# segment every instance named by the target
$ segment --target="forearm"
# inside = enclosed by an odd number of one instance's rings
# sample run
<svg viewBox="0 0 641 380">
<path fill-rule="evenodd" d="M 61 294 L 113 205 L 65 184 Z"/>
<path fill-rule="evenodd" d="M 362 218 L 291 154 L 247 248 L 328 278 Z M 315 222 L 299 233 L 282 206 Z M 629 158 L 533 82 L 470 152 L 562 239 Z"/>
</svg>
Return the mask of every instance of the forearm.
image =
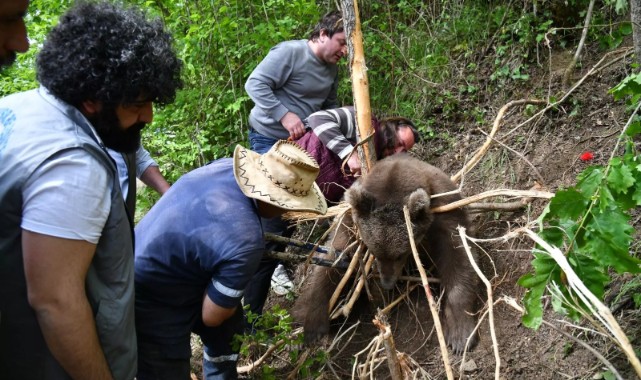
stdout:
<svg viewBox="0 0 641 380">
<path fill-rule="evenodd" d="M 353 132 L 354 127 L 349 125 L 350 120 L 342 120 L 341 115 L 344 109 L 338 109 L 330 111 L 320 111 L 313 114 L 308 117 L 308 124 L 314 133 L 325 146 L 340 157 L 345 158 L 352 149 L 352 144 L 346 136 L 350 133 L 350 127 Z"/>
<path fill-rule="evenodd" d="M 149 186 L 162 195 L 169 189 L 170 185 L 163 176 L 158 167 L 159 166 L 151 165 L 144 171 L 140 178 L 142 182 Z"/>
<path fill-rule="evenodd" d="M 34 308 L 45 340 L 52 354 L 69 375 L 74 379 L 91 379 L 102 380 L 112 379 L 111 373 L 98 339 L 92 311 L 86 299 L 82 302 L 67 302 L 67 299 L 41 305 L 35 304 Z"/>
</svg>

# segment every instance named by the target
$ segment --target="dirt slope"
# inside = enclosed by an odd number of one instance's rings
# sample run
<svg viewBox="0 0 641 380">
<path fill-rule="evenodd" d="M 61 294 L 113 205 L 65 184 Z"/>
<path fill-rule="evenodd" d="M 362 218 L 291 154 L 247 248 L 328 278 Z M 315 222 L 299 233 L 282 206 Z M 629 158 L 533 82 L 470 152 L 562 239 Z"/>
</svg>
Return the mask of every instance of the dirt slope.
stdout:
<svg viewBox="0 0 641 380">
<path fill-rule="evenodd" d="M 550 191 L 574 184 L 576 175 L 590 164 L 606 164 L 628 115 L 622 103 L 615 102 L 607 92 L 628 74 L 629 58 L 615 62 L 587 78 L 563 105 L 527 123 L 521 124 L 542 107 L 512 107 L 506 114 L 492 146 L 477 166 L 464 176 L 462 191 L 468 196 L 492 189 L 505 188 L 527 190 L 537 184 Z M 518 312 L 499 301 L 494 308 L 494 321 L 500 359 L 500 378 L 505 379 L 603 379 L 604 366 L 589 350 L 554 329 L 544 326 L 536 332 L 522 326 Z M 549 93 L 561 98 L 560 77 L 568 52 L 553 53 L 551 66 L 531 69 L 528 84 L 489 96 L 486 104 L 476 105 L 488 110 L 484 125 L 443 121 L 438 127 L 439 137 L 422 142 L 412 151 L 416 156 L 454 175 L 486 139 L 499 109 L 510 100 L 542 98 Z M 398 351 L 405 353 L 411 368 L 422 367 L 416 378 L 446 378 L 441 356 L 424 293 L 419 287 L 413 291 L 407 301 L 391 313 L 389 320 Z M 495 302 L 505 295 L 520 301 L 524 291 L 515 281 L 530 270 L 532 242 L 525 239 L 514 239 L 503 243 L 482 243 L 479 248 L 480 264 L 492 284 Z M 371 324 L 376 308 L 368 307 L 359 316 L 360 322 L 353 335 L 347 335 L 334 342 L 322 378 L 352 378 L 354 360 L 363 363 L 368 351 L 354 356 L 365 349 L 378 332 Z M 543 200 L 534 200 L 528 208 L 509 212 L 490 211 L 475 214 L 476 236 L 485 239 L 498 237 L 537 218 L 547 203 Z M 559 329 L 584 341 L 612 362 L 624 378 L 636 378 L 623 354 L 606 339 L 591 331 L 573 328 L 547 305 L 545 318 Z M 481 338 L 479 346 L 465 357 L 464 377 L 474 379 L 494 379 L 496 362 L 487 318 L 478 331 Z M 615 316 L 636 348 L 639 342 L 638 312 L 625 307 L 616 310 Z M 589 56 L 584 57 L 581 67 L 575 72 L 574 82 L 580 80 L 602 56 L 596 48 L 588 47 Z M 374 296 L 382 306 L 394 297 L 370 285 Z M 285 377 L 294 366 L 276 358 L 270 364 L 280 369 Z M 384 361 L 379 363 L 372 378 L 381 379 L 390 377 Z M 288 299 L 271 294 L 268 304 L 280 304 L 287 307 L 292 303 Z M 457 378 L 462 357 L 450 354 L 451 363 Z M 583 152 L 592 152 L 595 158 L 588 163 L 579 158 Z M 341 332 L 356 322 L 354 317 L 344 323 Z M 341 334 L 337 325 L 332 339 Z"/>
</svg>

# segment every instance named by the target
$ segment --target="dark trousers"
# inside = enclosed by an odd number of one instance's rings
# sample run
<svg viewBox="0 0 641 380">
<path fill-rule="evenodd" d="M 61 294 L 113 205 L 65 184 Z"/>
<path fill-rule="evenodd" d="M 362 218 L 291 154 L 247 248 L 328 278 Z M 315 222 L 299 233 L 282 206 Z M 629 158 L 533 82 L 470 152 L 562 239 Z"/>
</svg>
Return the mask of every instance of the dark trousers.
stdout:
<svg viewBox="0 0 641 380">
<path fill-rule="evenodd" d="M 262 314 L 263 309 L 271 284 L 271 278 L 279 261 L 263 255 L 260 265 L 249 284 L 246 288 L 244 294 L 244 304 L 249 306 L 249 310 L 253 313 L 258 315 Z M 266 153 L 278 140 L 273 138 L 262 135 L 250 127 L 249 135 L 250 147 L 252 151 L 262 154 Z M 290 237 L 293 232 L 293 229 L 288 229 L 288 224 L 280 217 L 274 218 L 261 218 L 261 223 L 263 227 L 263 232 L 267 232 L 282 236 Z M 284 251 L 286 245 L 269 242 L 266 243 L 266 251 Z"/>
<path fill-rule="evenodd" d="M 223 322 L 219 327 L 207 327 L 202 324 L 202 320 L 198 318 L 192 329 L 193 333 L 198 334 L 203 342 L 203 379 L 208 380 L 236 380 L 238 377 L 236 369 L 239 351 L 238 349 L 234 349 L 232 343 L 234 335 L 243 333 L 245 325 L 242 308 L 239 306 L 233 316 Z M 190 354 L 189 341 L 185 342 L 185 347 L 180 347 L 161 345 L 146 341 L 139 335 L 138 340 L 138 367 L 137 380 L 190 380 Z"/>
</svg>

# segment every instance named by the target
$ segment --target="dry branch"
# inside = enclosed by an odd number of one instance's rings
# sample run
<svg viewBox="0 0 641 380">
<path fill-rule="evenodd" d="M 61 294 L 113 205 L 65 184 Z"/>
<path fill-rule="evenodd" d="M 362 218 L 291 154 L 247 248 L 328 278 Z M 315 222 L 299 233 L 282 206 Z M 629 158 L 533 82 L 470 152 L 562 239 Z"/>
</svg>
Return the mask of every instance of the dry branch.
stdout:
<svg viewBox="0 0 641 380">
<path fill-rule="evenodd" d="M 258 367 L 270 356 L 279 348 L 285 344 L 285 340 L 281 340 L 269 347 L 267 351 L 257 360 L 247 365 L 241 367 L 237 367 L 237 372 L 240 374 L 248 373 L 252 371 Z"/>
<path fill-rule="evenodd" d="M 392 333 L 389 325 L 386 320 L 385 315 L 379 312 L 375 319 L 374 318 L 373 323 L 379 330 L 379 338 L 383 343 L 386 352 L 388 367 L 390 371 L 391 378 L 394 380 L 403 380 L 403 376 L 397 353 Z"/>
<path fill-rule="evenodd" d="M 354 96 L 354 105 L 356 112 L 357 129 L 359 138 L 363 136 L 369 136 L 372 132 L 370 98 L 362 35 L 358 4 L 357 0 L 342 0 L 343 23 L 348 43 L 352 84 Z M 359 146 L 358 151 L 361 164 L 361 170 L 363 175 L 367 174 L 375 162 L 376 158 L 373 143 L 371 140 L 367 143 Z"/>
<path fill-rule="evenodd" d="M 585 19 L 581 38 L 578 46 L 574 56 L 570 63 L 565 70 L 563 77 L 562 84 L 562 88 L 566 88 L 572 74 L 574 70 L 575 65 L 579 58 L 582 50 L 584 46 L 592 16 L 593 7 L 594 7 L 595 0 L 591 0 L 589 4 Z"/>
<path fill-rule="evenodd" d="M 497 196 L 510 196 L 530 198 L 540 198 L 549 199 L 553 197 L 554 193 L 547 192 L 543 191 L 529 190 L 496 189 L 485 192 L 445 205 L 430 209 L 434 213 L 438 213 L 450 211 L 478 201 L 484 199 Z"/>
<path fill-rule="evenodd" d="M 480 160 L 489 148 L 495 135 L 499 128 L 501 120 L 509 108 L 518 105 L 530 104 L 539 105 L 546 104 L 546 102 L 541 100 L 536 100 L 523 99 L 511 101 L 504 105 L 499 111 L 496 117 L 491 131 L 482 147 L 478 150 L 472 158 L 465 164 L 461 170 L 451 177 L 452 182 L 458 182 L 462 176 L 471 170 Z"/>
<path fill-rule="evenodd" d="M 447 374 L 448 380 L 454 379 L 453 373 L 449 361 L 449 356 L 440 320 L 435 302 L 430 290 L 425 271 L 420 260 L 413 236 L 414 236 L 411 220 L 407 206 L 404 206 L 403 210 L 407 227 L 410 245 L 412 250 L 413 256 L 422 279 L 423 279 L 422 283 L 425 290 L 437 335 L 445 369 Z"/>
<path fill-rule="evenodd" d="M 554 193 L 542 191 L 525 190 L 496 189 L 485 192 L 445 205 L 430 209 L 435 213 L 446 212 L 458 208 L 476 203 L 480 200 L 497 196 L 508 196 L 526 198 L 540 198 L 549 199 L 553 197 Z M 345 213 L 350 210 L 350 205 L 344 201 L 335 206 L 329 207 L 327 213 L 321 216 L 311 213 L 295 213 L 291 212 L 285 214 L 284 218 L 291 221 L 301 222 L 319 219 L 330 218 Z M 436 194 L 430 197 L 431 199 L 442 195 Z M 502 207 L 497 205 L 496 210 Z M 513 208 L 513 205 L 508 206 Z"/>
<path fill-rule="evenodd" d="M 467 236 L 464 227 L 458 226 L 457 229 L 464 248 L 471 264 L 477 274 L 486 286 L 488 311 L 489 316 L 490 332 L 493 344 L 493 350 L 495 358 L 495 379 L 500 380 L 500 367 L 501 361 L 498 348 L 498 343 L 494 326 L 493 297 L 492 285 L 479 268 L 472 254 L 467 241 Z M 461 362 L 461 368 L 464 362 L 463 359 Z M 466 352 L 467 350 L 467 343 L 466 345 Z M 461 369 L 460 373 L 462 373 Z"/>
</svg>

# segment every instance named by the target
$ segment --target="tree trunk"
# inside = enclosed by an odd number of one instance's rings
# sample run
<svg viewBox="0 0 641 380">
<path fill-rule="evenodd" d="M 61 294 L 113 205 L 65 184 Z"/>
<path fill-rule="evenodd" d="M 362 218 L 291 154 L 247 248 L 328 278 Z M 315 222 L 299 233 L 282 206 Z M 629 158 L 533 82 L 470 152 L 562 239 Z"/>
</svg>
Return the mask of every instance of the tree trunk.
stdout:
<svg viewBox="0 0 641 380">
<path fill-rule="evenodd" d="M 372 134 L 370 97 L 364 53 L 360 20 L 357 0 L 342 0 L 341 5 L 343 16 L 343 23 L 348 44 L 349 61 L 352 83 L 358 135 L 358 142 Z M 362 175 L 366 175 L 375 162 L 376 157 L 373 140 L 373 138 L 363 144 L 359 144 L 358 151 L 359 158 L 361 162 L 361 169 Z"/>
</svg>

